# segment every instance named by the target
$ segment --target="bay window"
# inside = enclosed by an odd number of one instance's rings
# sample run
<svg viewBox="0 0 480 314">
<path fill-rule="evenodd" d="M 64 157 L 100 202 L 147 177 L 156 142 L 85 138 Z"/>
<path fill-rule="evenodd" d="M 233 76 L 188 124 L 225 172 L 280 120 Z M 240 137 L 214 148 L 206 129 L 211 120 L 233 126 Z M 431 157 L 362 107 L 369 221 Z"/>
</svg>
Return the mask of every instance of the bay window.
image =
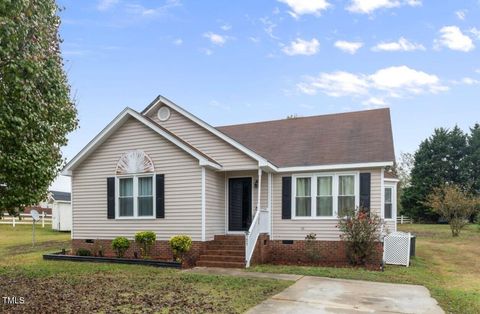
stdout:
<svg viewBox="0 0 480 314">
<path fill-rule="evenodd" d="M 318 174 L 304 175 L 293 176 L 292 194 L 296 197 L 292 198 L 293 218 L 335 218 L 338 216 L 344 216 L 348 210 L 354 210 L 358 206 L 359 200 L 359 178 L 358 173 L 335 173 L 331 174 L 322 173 Z"/>
<path fill-rule="evenodd" d="M 118 201 L 117 214 L 118 218 L 154 218 L 154 183 L 153 176 L 144 176 L 139 176 L 117 177 L 118 183 L 117 197 Z"/>
</svg>

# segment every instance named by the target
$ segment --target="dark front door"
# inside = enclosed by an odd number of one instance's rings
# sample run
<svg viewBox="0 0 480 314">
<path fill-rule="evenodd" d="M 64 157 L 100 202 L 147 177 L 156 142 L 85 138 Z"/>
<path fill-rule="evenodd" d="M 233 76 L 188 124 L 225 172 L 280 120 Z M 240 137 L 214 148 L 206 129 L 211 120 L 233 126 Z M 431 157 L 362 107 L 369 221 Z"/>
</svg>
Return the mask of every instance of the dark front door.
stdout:
<svg viewBox="0 0 480 314">
<path fill-rule="evenodd" d="M 251 221 L 252 203 L 252 178 L 229 178 L 229 185 L 229 231 L 246 231 L 249 229 Z"/>
</svg>

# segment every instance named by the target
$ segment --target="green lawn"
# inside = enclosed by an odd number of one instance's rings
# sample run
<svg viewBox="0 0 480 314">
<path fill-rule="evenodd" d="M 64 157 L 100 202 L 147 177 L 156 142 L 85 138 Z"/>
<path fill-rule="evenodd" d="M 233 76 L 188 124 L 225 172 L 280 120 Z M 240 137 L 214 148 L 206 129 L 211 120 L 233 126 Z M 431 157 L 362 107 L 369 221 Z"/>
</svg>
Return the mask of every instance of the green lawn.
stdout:
<svg viewBox="0 0 480 314">
<path fill-rule="evenodd" d="M 19 225 L 15 228 L 5 225 L 0 225 L 0 296 L 16 296 L 25 298 L 25 305 L 8 305 L 0 304 L 0 312 L 31 313 L 63 312 L 142 313 L 148 312 L 169 313 L 240 313 L 289 286 L 293 282 L 264 279 L 242 278 L 182 273 L 181 271 L 143 266 L 52 261 L 43 261 L 42 253 L 58 251 L 63 247 L 68 248 L 71 234 L 54 232 L 48 229 L 37 228 L 37 248 L 31 248 L 31 226 Z"/>
<path fill-rule="evenodd" d="M 424 285 L 431 291 L 432 295 L 446 312 L 466 314 L 471 313 L 480 313 L 480 231 L 476 225 L 467 226 L 458 238 L 452 238 L 450 230 L 448 225 L 399 225 L 399 230 L 417 234 L 416 258 L 413 259 L 410 267 L 394 266 L 387 266 L 384 272 L 368 271 L 360 269 L 344 268 L 285 266 L 264 265 L 253 267 L 250 271 L 298 274 L 339 278 Z"/>
</svg>

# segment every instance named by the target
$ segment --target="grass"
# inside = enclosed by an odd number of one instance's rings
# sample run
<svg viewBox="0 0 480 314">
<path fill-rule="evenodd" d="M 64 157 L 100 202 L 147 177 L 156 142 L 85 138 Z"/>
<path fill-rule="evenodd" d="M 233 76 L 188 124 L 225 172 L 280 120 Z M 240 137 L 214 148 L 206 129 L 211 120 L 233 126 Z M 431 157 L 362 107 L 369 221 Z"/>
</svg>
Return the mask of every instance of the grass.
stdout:
<svg viewBox="0 0 480 314">
<path fill-rule="evenodd" d="M 0 225 L 0 296 L 16 296 L 25 298 L 25 305 L 8 305 L 0 304 L 0 312 L 32 313 L 59 312 L 143 313 L 147 312 L 166 313 L 240 313 L 288 287 L 293 282 L 265 279 L 243 278 L 185 273 L 177 270 L 134 265 L 83 263 L 60 261 L 46 261 L 41 258 L 43 253 L 56 251 L 69 246 L 70 234 L 55 232 L 48 229 L 36 228 L 37 247 L 31 248 L 31 226 L 19 225 L 15 228 L 5 225 Z"/>
<path fill-rule="evenodd" d="M 458 238 L 452 238 L 449 225 L 399 225 L 399 230 L 417 234 L 416 256 L 409 267 L 387 265 L 384 272 L 369 271 L 361 269 L 345 268 L 313 267 L 291 266 L 262 265 L 251 268 L 251 271 L 295 274 L 336 278 L 424 285 L 429 289 L 432 295 L 446 312 L 467 314 L 468 313 L 480 313 L 480 232 L 477 226 L 471 225 L 466 227 Z"/>
</svg>

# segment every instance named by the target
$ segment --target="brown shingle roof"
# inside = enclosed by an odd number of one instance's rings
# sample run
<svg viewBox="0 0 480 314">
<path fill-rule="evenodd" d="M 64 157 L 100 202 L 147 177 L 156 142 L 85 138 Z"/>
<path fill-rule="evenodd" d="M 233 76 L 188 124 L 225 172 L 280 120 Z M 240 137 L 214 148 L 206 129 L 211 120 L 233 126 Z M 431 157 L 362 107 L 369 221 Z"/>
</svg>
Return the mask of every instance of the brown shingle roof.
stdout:
<svg viewBox="0 0 480 314">
<path fill-rule="evenodd" d="M 277 166 L 282 167 L 356 163 L 394 161 L 394 151 L 389 108 L 372 110 L 289 119 L 216 127 L 222 132 L 270 161 Z"/>
</svg>

